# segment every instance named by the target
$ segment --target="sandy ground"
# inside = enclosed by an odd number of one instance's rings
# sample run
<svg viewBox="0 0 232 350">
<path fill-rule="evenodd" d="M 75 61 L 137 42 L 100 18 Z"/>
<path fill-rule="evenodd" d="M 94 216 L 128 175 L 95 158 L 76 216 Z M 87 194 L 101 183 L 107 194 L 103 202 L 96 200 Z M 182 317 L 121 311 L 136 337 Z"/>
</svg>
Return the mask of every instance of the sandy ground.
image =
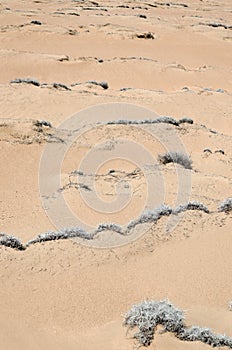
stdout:
<svg viewBox="0 0 232 350">
<path fill-rule="evenodd" d="M 101 223 L 115 223 L 123 226 L 135 219 L 146 209 L 151 209 L 163 203 L 174 208 L 179 204 L 185 204 L 188 200 L 201 202 L 209 208 L 210 214 L 200 211 L 187 211 L 175 227 L 167 233 L 168 217 L 162 217 L 155 225 L 138 225 L 131 239 L 123 241 L 116 232 L 107 231 L 97 235 L 93 243 L 82 239 L 54 241 L 31 245 L 24 252 L 0 246 L 0 350 L 74 349 L 87 350 L 128 350 L 134 347 L 133 333 L 126 334 L 126 328 L 122 326 L 123 316 L 134 304 L 146 299 L 162 300 L 167 298 L 186 313 L 186 324 L 210 327 L 216 332 L 232 336 L 232 314 L 227 307 L 232 298 L 231 213 L 218 213 L 218 205 L 226 198 L 231 197 L 232 159 L 231 117 L 232 95 L 231 65 L 232 49 L 231 1 L 188 0 L 181 2 L 128 1 L 120 3 L 113 1 L 27 1 L 3 0 L 0 4 L 0 149 L 1 153 L 0 172 L 0 231 L 18 237 L 24 243 L 41 233 L 75 225 L 77 216 L 86 229 L 95 228 Z M 119 125 L 95 124 L 103 121 L 103 114 L 92 106 L 107 104 L 107 121 L 115 115 L 115 103 L 124 103 L 134 106 L 122 113 L 122 119 L 144 119 L 145 115 L 170 116 L 175 119 L 191 118 L 194 123 L 172 124 Z M 171 334 L 156 334 L 150 349 L 162 350 L 207 349 L 208 345 L 180 341 Z M 192 158 L 192 171 L 172 164 L 160 165 L 157 160 L 166 150 L 170 150 L 184 149 Z M 45 190 L 41 188 L 41 163 L 50 151 L 52 156 L 45 162 Z M 83 113 L 82 123 L 69 118 L 88 107 L 94 108 Z M 29 78 L 39 81 L 39 86 L 12 81 Z M 54 164 L 62 152 L 65 152 L 57 174 Z M 107 90 L 88 81 L 108 82 Z M 63 198 L 68 206 L 64 209 L 56 204 Z M 52 123 L 48 125 L 39 124 L 37 120 Z M 68 149 L 70 137 L 75 139 Z M 87 117 L 92 113 L 90 125 Z M 142 107 L 150 111 L 142 113 Z"/>
</svg>

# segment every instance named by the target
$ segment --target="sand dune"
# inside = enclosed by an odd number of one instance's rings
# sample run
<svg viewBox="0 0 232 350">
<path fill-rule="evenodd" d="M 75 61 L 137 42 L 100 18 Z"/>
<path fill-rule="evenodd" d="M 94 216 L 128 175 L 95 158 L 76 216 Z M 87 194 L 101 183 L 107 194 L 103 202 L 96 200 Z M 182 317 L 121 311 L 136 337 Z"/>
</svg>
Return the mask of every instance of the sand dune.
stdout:
<svg viewBox="0 0 232 350">
<path fill-rule="evenodd" d="M 163 215 L 157 220 L 136 225 L 125 238 L 120 232 L 105 229 L 88 242 L 82 238 L 61 239 L 31 244 L 24 250 L 13 249 L 0 243 L 0 350 L 36 349 L 125 350 L 133 349 L 136 343 L 132 333 L 123 328 L 123 316 L 132 306 L 146 299 L 160 300 L 167 299 L 184 311 L 187 326 L 196 325 L 211 328 L 215 333 L 226 334 L 231 337 L 232 314 L 227 306 L 232 299 L 231 284 L 231 212 L 218 211 L 220 203 L 231 196 L 232 161 L 231 80 L 231 1 L 131 1 L 119 3 L 114 1 L 25 1 L 3 0 L 0 5 L 0 103 L 1 197 L 0 232 L 15 236 L 25 244 L 44 232 L 61 230 L 82 223 L 85 230 L 91 232 L 102 224 L 115 224 L 123 228 L 124 234 L 130 222 L 163 205 L 174 208 L 189 202 L 199 202 L 206 206 L 209 212 L 202 210 L 188 210 L 182 213 Z M 209 349 L 209 345 L 198 342 L 183 342 L 170 333 L 160 333 L 159 327 L 149 348 L 158 350 Z M 193 161 L 191 170 L 175 163 L 161 164 L 158 157 L 169 151 L 182 152 Z M 124 123 L 111 121 L 122 119 Z"/>
</svg>

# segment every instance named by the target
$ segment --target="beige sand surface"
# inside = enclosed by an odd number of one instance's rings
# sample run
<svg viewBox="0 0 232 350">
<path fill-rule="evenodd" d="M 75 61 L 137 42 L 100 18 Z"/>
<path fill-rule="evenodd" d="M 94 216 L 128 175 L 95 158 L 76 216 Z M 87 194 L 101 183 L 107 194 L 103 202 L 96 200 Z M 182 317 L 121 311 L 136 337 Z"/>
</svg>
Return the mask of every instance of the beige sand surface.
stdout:
<svg viewBox="0 0 232 350">
<path fill-rule="evenodd" d="M 45 0 L 27 1 L 3 0 L 0 4 L 0 150 L 1 154 L 0 171 L 0 232 L 16 236 L 24 243 L 41 233 L 57 229 L 49 216 L 49 207 L 63 196 L 73 215 L 94 228 L 101 222 L 112 222 L 123 225 L 138 217 L 146 207 L 146 199 L 151 192 L 155 205 L 162 203 L 176 208 L 177 193 L 181 194 L 180 200 L 200 201 L 209 208 L 210 214 L 199 211 L 187 211 L 177 226 L 169 234 L 165 230 L 170 219 L 164 216 L 154 225 L 137 227 L 134 238 L 128 244 L 118 247 L 110 246 L 125 243 L 117 233 L 108 231 L 97 235 L 94 244 L 83 239 L 54 241 L 31 245 L 24 252 L 0 246 L 0 350 L 76 349 L 81 350 L 132 350 L 136 342 L 122 325 L 124 315 L 134 304 L 146 299 L 162 300 L 168 298 L 172 303 L 186 312 L 186 324 L 210 327 L 216 332 L 232 336 L 232 314 L 227 307 L 232 298 L 231 213 L 219 213 L 217 209 L 220 202 L 232 195 L 231 185 L 232 173 L 232 118 L 232 81 L 231 76 L 232 5 L 230 0 L 212 1 L 191 0 L 166 2 L 160 1 L 83 1 Z M 59 150 L 69 141 L 70 131 L 61 127 L 61 123 L 85 108 L 99 104 L 119 102 L 147 108 L 158 116 L 170 116 L 176 120 L 186 117 L 194 120 L 193 124 L 184 123 L 177 126 L 166 124 L 146 125 L 142 128 L 135 125 L 92 125 L 90 130 L 83 131 L 68 150 L 61 165 L 61 181 L 57 188 L 48 183 L 49 195 L 41 199 L 39 180 L 41 156 L 48 145 L 56 158 Z M 135 145 L 145 148 L 156 164 L 159 154 L 164 153 L 169 135 L 175 135 L 174 140 L 180 140 L 193 161 L 192 170 L 170 164 L 149 168 L 149 178 L 158 181 L 160 173 L 165 185 L 163 191 L 158 185 L 148 188 L 145 173 L 146 157 L 134 151 L 138 159 L 143 160 L 141 169 L 130 159 L 114 158 L 118 149 L 122 152 L 125 139 Z M 179 341 L 171 334 L 157 333 L 150 349 L 162 350 L 209 349 L 209 345 Z M 92 161 L 99 160 L 97 172 L 86 171 L 78 177 L 74 173 L 94 150 Z M 124 199 L 130 188 L 131 200 L 119 210 L 112 210 L 115 201 Z M 95 208 L 95 193 L 105 202 L 110 212 L 101 212 Z M 42 85 L 10 83 L 17 78 L 34 78 Z M 91 80 L 108 82 L 108 90 L 88 82 Z M 62 223 L 66 214 L 57 210 L 57 220 Z M 138 38 L 143 33 L 152 33 L 153 39 Z M 50 122 L 52 127 L 39 125 L 37 119 Z M 154 135 L 163 136 L 163 145 Z M 220 27 L 208 26 L 216 23 L 224 25 Z M 84 189 L 83 185 L 90 185 L 90 191 Z M 96 115 L 96 122 L 101 121 L 101 116 Z M 101 245 L 109 247 L 104 249 L 94 247 Z M 30 23 L 39 20 L 41 25 Z M 54 87 L 54 82 L 64 85 Z"/>
</svg>

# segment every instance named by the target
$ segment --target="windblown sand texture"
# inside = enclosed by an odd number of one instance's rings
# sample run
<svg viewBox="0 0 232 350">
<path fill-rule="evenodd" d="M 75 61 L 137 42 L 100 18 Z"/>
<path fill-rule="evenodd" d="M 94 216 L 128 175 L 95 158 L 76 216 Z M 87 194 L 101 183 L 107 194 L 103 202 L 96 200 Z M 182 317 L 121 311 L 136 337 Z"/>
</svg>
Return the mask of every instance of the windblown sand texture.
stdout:
<svg viewBox="0 0 232 350">
<path fill-rule="evenodd" d="M 232 313 L 227 306 L 232 299 L 231 211 L 226 213 L 217 210 L 221 202 L 232 195 L 231 183 L 232 173 L 232 81 L 231 77 L 232 7 L 231 0 L 211 1 L 207 0 L 139 1 L 38 0 L 30 1 L 3 0 L 0 4 L 0 146 L 1 150 L 0 213 L 0 232 L 17 237 L 24 245 L 42 233 L 57 230 L 49 219 L 41 201 L 38 178 L 41 157 L 46 146 L 58 147 L 67 141 L 70 131 L 58 127 L 79 110 L 103 103 L 126 103 L 146 108 L 161 116 L 170 116 L 177 121 L 187 117 L 194 122 L 175 125 L 169 123 L 145 124 L 143 130 L 133 124 L 99 124 L 82 133 L 69 150 L 62 164 L 60 185 L 47 200 L 51 201 L 62 194 L 75 215 L 95 228 L 101 223 L 115 223 L 124 227 L 141 215 L 147 194 L 146 181 L 143 171 L 125 159 L 112 160 L 100 166 L 97 174 L 85 173 L 75 176 L 83 157 L 99 143 L 98 154 L 104 156 L 121 145 L 122 137 L 144 146 L 157 161 L 158 166 L 149 170 L 154 178 L 160 170 L 165 183 L 164 203 L 175 210 L 178 187 L 177 170 L 184 176 L 191 175 L 191 190 L 189 201 L 201 202 L 210 210 L 187 210 L 176 228 L 168 233 L 164 231 L 170 216 L 161 216 L 157 222 L 151 224 L 145 235 L 140 235 L 146 224 L 136 226 L 136 240 L 119 247 L 100 249 L 101 243 L 108 242 L 117 245 L 119 233 L 108 230 L 97 234 L 93 244 L 83 244 L 83 238 L 47 241 L 29 245 L 23 251 L 0 245 L 0 350 L 131 350 L 136 342 L 122 325 L 124 315 L 132 306 L 146 299 L 153 300 L 169 299 L 173 304 L 185 312 L 187 325 L 210 327 L 214 332 L 232 336 Z M 154 130 L 163 136 L 175 131 L 192 160 L 192 170 L 172 163 L 158 164 L 158 157 L 166 152 L 165 147 L 151 136 Z M 115 190 L 119 183 L 126 183 L 132 191 L 131 201 L 123 210 L 112 213 L 100 213 L 89 207 L 83 200 L 81 190 L 91 201 L 93 190 L 90 179 L 94 180 L 94 190 L 108 204 L 117 198 Z M 158 350 L 197 350 L 210 349 L 209 345 L 178 340 L 173 334 L 157 332 L 150 348 Z M 160 188 L 155 186 L 154 196 L 159 204 Z"/>
</svg>

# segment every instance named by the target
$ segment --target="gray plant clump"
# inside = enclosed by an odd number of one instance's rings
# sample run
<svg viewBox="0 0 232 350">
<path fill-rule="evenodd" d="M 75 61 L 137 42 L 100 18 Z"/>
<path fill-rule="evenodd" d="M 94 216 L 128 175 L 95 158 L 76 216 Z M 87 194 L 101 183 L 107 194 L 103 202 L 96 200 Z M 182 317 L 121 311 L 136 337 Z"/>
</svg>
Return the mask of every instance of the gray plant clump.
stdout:
<svg viewBox="0 0 232 350">
<path fill-rule="evenodd" d="M 212 154 L 212 153 L 211 149 L 207 148 L 206 147 L 203 151 L 204 153 L 208 153 Z"/>
<path fill-rule="evenodd" d="M 162 123 L 171 124 L 175 126 L 179 126 L 179 122 L 173 118 L 168 116 L 161 116 L 161 117 L 154 119 L 135 120 L 124 120 L 122 119 L 114 121 L 110 121 L 106 124 L 112 125 L 110 124 L 118 124 L 129 125 L 133 124 L 138 125 L 151 124 L 155 124 Z"/>
<path fill-rule="evenodd" d="M 180 332 L 184 327 L 184 317 L 183 312 L 175 307 L 167 300 L 161 301 L 143 301 L 142 303 L 132 306 L 131 310 L 128 311 L 124 317 L 124 326 L 127 326 L 129 330 L 136 328 L 138 329 L 138 332 L 134 334 L 134 338 L 137 340 L 140 345 L 145 346 L 149 346 L 154 338 L 154 334 L 157 326 L 161 324 L 164 328 L 164 331 L 167 331 L 175 333 Z"/>
<path fill-rule="evenodd" d="M 29 23 L 37 25 L 42 25 L 42 22 L 37 20 L 33 20 Z"/>
<path fill-rule="evenodd" d="M 124 234 L 122 227 L 116 224 L 112 223 L 101 223 L 103 224 L 99 224 L 97 228 L 94 232 L 94 235 L 100 232 L 107 231 L 111 231 L 116 232 L 122 235 Z"/>
<path fill-rule="evenodd" d="M 18 250 L 25 250 L 25 247 L 19 239 L 11 235 L 3 234 L 5 233 L 0 233 L 0 245 L 1 245 L 12 248 Z"/>
<path fill-rule="evenodd" d="M 108 83 L 105 81 L 98 82 L 94 80 L 91 80 L 86 82 L 92 84 L 99 86 L 100 86 L 104 89 L 108 89 L 109 87 Z"/>
<path fill-rule="evenodd" d="M 190 210 L 197 210 L 202 211 L 208 214 L 210 213 L 209 209 L 206 206 L 199 202 L 195 201 L 192 201 L 188 203 L 183 205 L 179 205 L 178 207 L 173 210 L 173 214 L 176 214 Z"/>
<path fill-rule="evenodd" d="M 153 33 L 149 32 L 146 33 L 138 34 L 136 34 L 137 39 L 138 38 L 141 39 L 153 39 L 151 40 L 155 39 L 155 37 Z"/>
<path fill-rule="evenodd" d="M 13 83 L 18 83 L 18 84 L 22 83 L 31 84 L 38 87 L 40 86 L 40 84 L 38 80 L 31 78 L 18 78 L 10 81 L 11 85 Z"/>
<path fill-rule="evenodd" d="M 124 87 L 119 89 L 121 90 L 119 91 L 125 91 L 132 90 L 134 88 L 128 87 Z"/>
<path fill-rule="evenodd" d="M 160 163 L 165 164 L 173 162 L 181 165 L 186 169 L 192 170 L 192 161 L 188 155 L 184 153 L 176 151 L 171 151 L 173 152 L 168 152 L 162 155 L 159 155 L 158 159 Z"/>
<path fill-rule="evenodd" d="M 221 23 L 201 23 L 200 21 L 199 25 L 203 25 L 215 28 L 221 27 L 225 29 L 232 29 L 232 25 L 228 25 Z"/>
<path fill-rule="evenodd" d="M 175 126 L 179 126 L 179 122 L 173 118 L 168 116 L 162 116 L 154 120 L 154 123 L 165 123 L 170 124 Z"/>
<path fill-rule="evenodd" d="M 130 330 L 135 328 L 139 331 L 132 336 L 137 340 L 139 345 L 146 347 L 150 345 L 154 338 L 154 335 L 158 325 L 163 326 L 163 331 L 173 333 L 178 339 L 186 341 L 200 341 L 210 345 L 213 347 L 219 347 L 226 346 L 232 349 L 232 338 L 227 337 L 226 335 L 214 334 L 210 328 L 202 328 L 198 326 L 186 327 L 183 311 L 177 308 L 167 300 L 161 301 L 143 301 L 142 303 L 135 305 L 125 314 L 123 324 Z"/>
<path fill-rule="evenodd" d="M 160 207 L 153 210 L 145 210 L 139 218 L 132 221 L 127 225 L 127 231 L 129 231 L 139 224 L 150 223 L 156 223 L 162 216 L 166 216 L 171 215 L 173 209 L 168 206 L 162 205 Z"/>
<path fill-rule="evenodd" d="M 74 228 L 66 228 L 59 231 L 49 231 L 45 233 L 41 234 L 40 234 L 35 238 L 27 242 L 26 246 L 28 247 L 30 245 L 43 242 L 57 240 L 73 238 L 83 238 L 89 240 L 93 239 L 93 234 L 91 234 L 80 228 L 76 227 Z"/>
<path fill-rule="evenodd" d="M 71 91 L 71 90 L 67 85 L 60 83 L 53 83 L 53 85 L 52 86 L 57 89 L 61 88 L 62 89 L 69 91 Z"/>
<path fill-rule="evenodd" d="M 192 119 L 190 118 L 185 117 L 179 120 L 179 124 L 185 123 L 192 124 L 194 123 Z"/>
<path fill-rule="evenodd" d="M 182 212 L 183 212 L 191 210 L 195 210 L 202 211 L 208 214 L 210 213 L 209 209 L 206 206 L 199 202 L 195 201 L 188 202 L 190 203 L 179 205 L 177 208 L 173 209 L 170 207 L 165 205 L 161 205 L 161 206 L 153 210 L 147 210 L 142 213 L 140 217 L 130 222 L 127 226 L 127 232 L 134 228 L 136 226 L 140 224 L 149 223 L 155 223 L 163 216 L 168 216 L 172 214 L 176 215 Z"/>
<path fill-rule="evenodd" d="M 225 155 L 225 151 L 221 149 L 218 149 L 217 151 L 216 149 L 214 153 L 219 153 Z"/>
<path fill-rule="evenodd" d="M 228 212 L 232 211 L 232 197 L 226 199 L 222 202 L 221 202 L 218 208 L 218 211 L 221 212 L 230 213 Z"/>
<path fill-rule="evenodd" d="M 44 126 L 47 127 L 52 128 L 52 124 L 48 121 L 44 120 L 37 120 L 34 122 L 35 126 L 40 127 Z"/>
<path fill-rule="evenodd" d="M 212 346 L 213 347 L 219 347 L 226 346 L 230 348 L 232 348 L 232 338 L 230 338 L 225 335 L 218 334 L 214 334 L 212 330 L 208 328 L 204 328 L 197 326 L 193 326 L 189 328 L 185 328 L 177 335 L 180 340 L 191 341 L 200 341 L 207 344 Z"/>
<path fill-rule="evenodd" d="M 228 307 L 229 311 L 232 311 L 232 302 L 231 300 L 228 304 Z"/>
</svg>

